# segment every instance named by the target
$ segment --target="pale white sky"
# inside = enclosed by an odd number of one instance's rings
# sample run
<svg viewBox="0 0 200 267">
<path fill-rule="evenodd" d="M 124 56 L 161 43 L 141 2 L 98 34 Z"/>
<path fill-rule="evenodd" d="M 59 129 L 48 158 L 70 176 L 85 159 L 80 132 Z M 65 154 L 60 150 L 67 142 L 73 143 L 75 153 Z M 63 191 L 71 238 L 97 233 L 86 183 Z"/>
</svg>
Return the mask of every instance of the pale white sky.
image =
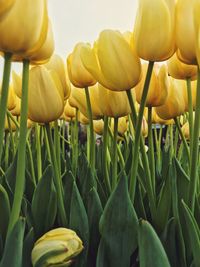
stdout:
<svg viewBox="0 0 200 267">
<path fill-rule="evenodd" d="M 93 43 L 93 42 L 98 36 L 99 32 L 105 29 L 117 29 L 123 32 L 128 30 L 132 31 L 137 7 L 137 0 L 48 0 L 49 14 L 53 27 L 55 43 L 55 53 L 60 54 L 65 61 L 68 54 L 72 51 L 75 44 L 80 41 Z M 0 58 L 0 72 L 2 77 L 3 60 Z M 19 64 L 14 64 L 13 68 L 18 71 L 20 70 Z"/>
</svg>

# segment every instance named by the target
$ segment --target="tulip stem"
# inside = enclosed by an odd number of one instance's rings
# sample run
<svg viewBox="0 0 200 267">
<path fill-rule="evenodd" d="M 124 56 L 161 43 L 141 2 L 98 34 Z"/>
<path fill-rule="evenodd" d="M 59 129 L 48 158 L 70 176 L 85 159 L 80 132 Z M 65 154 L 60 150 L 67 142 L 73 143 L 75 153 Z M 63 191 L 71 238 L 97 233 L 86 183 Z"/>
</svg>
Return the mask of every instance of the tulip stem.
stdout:
<svg viewBox="0 0 200 267">
<path fill-rule="evenodd" d="M 188 103 L 189 117 L 189 127 L 190 143 L 190 154 L 192 150 L 192 144 L 193 144 L 192 140 L 193 136 L 193 106 L 191 86 L 191 80 L 189 77 L 187 80 L 186 78 L 187 88 Z"/>
<path fill-rule="evenodd" d="M 113 145 L 113 157 L 112 164 L 113 162 L 112 167 L 112 190 L 114 189 L 117 183 L 117 165 L 118 161 L 117 148 L 117 144 L 118 128 L 118 118 L 114 118 L 114 128 Z"/>
<path fill-rule="evenodd" d="M 200 120 L 200 70 L 198 66 L 198 76 L 197 85 L 196 102 L 196 106 L 194 124 L 194 128 L 193 133 L 191 157 L 190 174 L 189 194 L 189 207 L 193 213 L 194 211 L 195 203 L 196 191 L 198 175 L 198 165 L 199 145 L 199 140 Z"/>
<path fill-rule="evenodd" d="M 20 215 L 21 206 L 23 197 L 25 182 L 25 177 L 26 155 L 26 142 L 27 128 L 28 106 L 28 95 L 29 73 L 29 61 L 24 59 L 23 64 L 22 86 L 21 112 L 20 120 L 19 139 L 18 149 L 17 160 L 17 164 L 16 177 L 15 188 L 13 204 L 10 216 L 9 224 L 8 229 L 8 237 Z"/>
<path fill-rule="evenodd" d="M 150 169 L 151 172 L 152 186 L 155 191 L 155 166 L 154 149 L 153 141 L 152 128 L 152 107 L 148 107 L 148 141 L 149 149 L 148 153 Z"/>
<path fill-rule="evenodd" d="M 174 119 L 174 123 L 175 122 L 177 128 L 182 141 L 185 148 L 188 159 L 188 163 L 190 163 L 190 153 L 187 142 L 186 141 L 185 136 L 183 134 L 182 130 L 180 126 L 180 124 L 176 116 Z"/>
<path fill-rule="evenodd" d="M 77 170 L 78 158 L 78 146 L 79 142 L 78 137 L 78 110 L 76 107 L 76 111 L 75 120 L 73 124 L 73 143 L 72 160 L 72 166 L 74 177 L 76 177 Z"/>
<path fill-rule="evenodd" d="M 4 129 L 6 112 L 7 106 L 7 102 L 9 90 L 10 73 L 11 69 L 11 60 L 12 54 L 8 53 L 5 53 L 4 58 L 4 66 L 3 77 L 1 94 L 0 105 L 0 144 L 0 164 L 1 166 L 1 162 L 3 147 L 3 143 Z"/>
<path fill-rule="evenodd" d="M 90 131 L 90 158 L 89 156 L 91 168 L 94 173 L 95 169 L 95 141 L 93 128 L 93 124 L 92 111 L 90 97 L 88 87 L 85 87 L 85 91 L 87 106 L 87 112 L 89 121 Z"/>
<path fill-rule="evenodd" d="M 102 157 L 103 173 L 104 177 L 106 186 L 107 187 L 108 195 L 110 194 L 111 190 L 111 186 L 109 176 L 107 164 L 107 158 L 106 154 L 107 156 L 108 139 L 108 117 L 106 116 L 104 116 L 104 123 L 103 140 L 103 150 Z"/>
<path fill-rule="evenodd" d="M 135 135 L 135 141 L 133 151 L 133 159 L 132 159 L 134 163 L 132 174 L 132 175 L 130 178 L 130 196 L 132 200 L 133 203 L 134 201 L 135 194 L 136 180 L 138 167 L 139 159 L 139 148 L 141 131 L 143 115 L 144 113 L 144 109 L 146 105 L 146 100 L 148 92 L 149 84 L 150 84 L 151 76 L 153 70 L 154 62 L 149 61 L 148 68 L 144 85 L 141 101 L 140 108 L 137 120 Z"/>
<path fill-rule="evenodd" d="M 42 176 L 42 167 L 41 152 L 40 134 L 40 128 L 39 124 L 36 123 L 35 126 L 35 131 L 36 141 L 36 145 L 37 161 L 37 180 L 39 181 Z"/>
<path fill-rule="evenodd" d="M 61 160 L 60 156 L 61 158 L 60 147 L 60 139 L 58 127 L 58 122 L 56 119 L 54 122 L 54 138 L 55 142 L 54 143 L 56 155 L 58 166 L 59 173 L 61 173 Z"/>
<path fill-rule="evenodd" d="M 58 198 L 58 209 L 60 214 L 60 218 L 62 226 L 67 226 L 67 220 L 66 213 L 64 205 L 63 196 L 63 189 L 62 184 L 61 175 L 59 171 L 59 168 L 57 160 L 56 155 L 55 147 L 53 143 L 51 129 L 50 130 L 50 125 L 47 123 L 45 126 L 47 133 L 50 150 L 51 153 L 52 163 L 54 170 L 55 179 L 54 180 Z"/>
</svg>

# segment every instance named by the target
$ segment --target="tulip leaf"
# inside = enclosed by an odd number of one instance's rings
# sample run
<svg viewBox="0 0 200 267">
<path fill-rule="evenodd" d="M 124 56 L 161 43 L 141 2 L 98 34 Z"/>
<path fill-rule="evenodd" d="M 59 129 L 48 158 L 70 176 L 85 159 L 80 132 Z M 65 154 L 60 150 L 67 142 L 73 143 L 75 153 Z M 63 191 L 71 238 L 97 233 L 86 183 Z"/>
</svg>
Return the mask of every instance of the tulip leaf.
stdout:
<svg viewBox="0 0 200 267">
<path fill-rule="evenodd" d="M 170 267 L 170 265 L 165 251 L 161 243 L 161 242 L 153 228 L 147 221 L 141 220 L 139 226 L 139 236 L 138 240 L 139 244 L 139 257 L 140 267 Z"/>
<path fill-rule="evenodd" d="M 135 250 L 137 246 L 137 242 L 138 220 L 131 201 L 129 195 L 127 181 L 127 177 L 123 174 L 121 176 L 115 189 L 112 193 L 106 205 L 100 221 L 100 227 L 101 239 L 97 257 L 97 267 L 108 267 L 112 266 L 119 267 L 130 267 L 130 259 L 132 254 Z"/>
<path fill-rule="evenodd" d="M 71 171 L 70 171 L 66 173 L 63 178 L 63 182 L 64 198 L 64 202 L 67 218 L 71 217 L 70 216 L 70 212 L 71 198 L 73 186 L 73 184 L 75 180 L 75 179 Z"/>
<path fill-rule="evenodd" d="M 21 266 L 26 267 L 30 267 L 32 266 L 31 261 L 31 254 L 34 244 L 34 232 L 32 227 L 26 236 L 24 240 L 23 253 L 23 265 Z"/>
<path fill-rule="evenodd" d="M 196 221 L 191 211 L 186 204 L 182 200 L 182 205 L 184 213 L 185 220 L 187 225 L 187 231 L 189 232 L 190 242 L 194 259 L 195 266 L 200 266 L 200 259 L 199 255 L 200 249 L 200 230 Z"/>
<path fill-rule="evenodd" d="M 0 234 L 2 238 L 2 242 L 4 243 L 7 231 L 7 227 L 9 222 L 10 212 L 10 204 L 7 192 L 6 191 L 2 185 L 0 185 Z"/>
<path fill-rule="evenodd" d="M 49 230 L 50 230 L 54 223 L 56 215 L 57 209 L 57 197 L 55 189 L 53 182 L 53 175 L 52 166 L 48 165 L 39 182 L 34 193 L 32 203 L 32 209 L 33 221 L 34 229 L 36 237 L 38 237 Z"/>
<path fill-rule="evenodd" d="M 72 192 L 71 200 L 70 215 L 69 228 L 75 231 L 79 237 L 80 237 L 83 242 L 84 249 L 83 252 L 76 258 L 74 266 L 77 267 L 87 267 L 87 259 L 89 244 L 89 229 L 88 220 L 86 212 L 81 196 L 77 187 L 76 183 L 74 181 Z"/>
<path fill-rule="evenodd" d="M 25 226 L 25 220 L 21 218 L 15 223 L 15 224 L 12 230 L 7 238 L 5 245 L 4 251 L 2 259 L 0 263 L 0 267 L 12 267 L 10 266 L 17 267 L 21 267 L 22 265 L 23 242 L 23 241 Z"/>
</svg>

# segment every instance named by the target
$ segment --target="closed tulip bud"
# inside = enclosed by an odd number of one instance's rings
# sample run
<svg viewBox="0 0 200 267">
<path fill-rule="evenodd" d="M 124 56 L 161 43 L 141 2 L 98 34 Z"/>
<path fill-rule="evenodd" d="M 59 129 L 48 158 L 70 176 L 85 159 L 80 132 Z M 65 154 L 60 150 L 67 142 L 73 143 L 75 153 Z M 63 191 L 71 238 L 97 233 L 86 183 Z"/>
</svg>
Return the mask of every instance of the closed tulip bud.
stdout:
<svg viewBox="0 0 200 267">
<path fill-rule="evenodd" d="M 185 63 L 188 64 L 195 64 L 197 63 L 196 59 L 195 42 L 195 33 L 193 21 L 193 5 L 191 0 L 178 0 L 176 6 L 176 33 L 175 37 L 176 43 L 178 50 L 177 54 L 180 60 Z"/>
<path fill-rule="evenodd" d="M 34 2 L 31 0 L 15 0 L 11 7 L 0 19 L 0 50 L 2 51 L 20 55 L 26 53 L 27 55 L 31 55 L 35 53 L 43 44 L 46 38 L 48 25 L 47 4 L 47 0 L 34 0 Z"/>
<path fill-rule="evenodd" d="M 15 101 L 15 107 L 11 110 L 10 111 L 13 116 L 20 116 L 21 110 L 21 100 L 16 94 L 16 100 L 15 98 L 16 103 Z"/>
<path fill-rule="evenodd" d="M 160 118 L 165 119 L 171 119 L 176 117 L 179 116 L 184 113 L 185 109 L 185 99 L 184 99 L 182 83 L 184 81 L 176 80 L 170 77 L 170 83 L 168 96 L 166 100 L 164 105 L 157 107 L 156 108 L 156 112 Z"/>
<path fill-rule="evenodd" d="M 103 135 L 104 129 L 104 122 L 101 118 L 101 120 L 94 120 L 93 122 L 94 132 L 99 135 Z"/>
<path fill-rule="evenodd" d="M 196 79 L 197 75 L 197 67 L 193 65 L 184 64 L 184 63 L 179 60 L 176 54 L 174 54 L 168 61 L 167 63 L 168 67 L 168 71 L 170 75 L 171 76 L 176 79 L 189 79 L 189 78 L 193 80 Z"/>
<path fill-rule="evenodd" d="M 68 99 L 65 104 L 64 111 L 64 115 L 67 117 L 72 119 L 75 118 L 76 114 L 76 108 L 75 108 L 70 105 Z"/>
<path fill-rule="evenodd" d="M 141 65 L 140 60 L 133 46 L 127 41 L 127 37 L 117 31 L 109 30 L 105 30 L 100 33 L 99 38 L 95 43 L 93 49 L 88 45 L 83 46 L 81 50 L 81 58 L 84 65 L 90 73 L 94 76 L 97 81 L 105 87 L 111 90 L 116 91 L 120 91 L 129 90 L 135 86 L 140 80 L 141 76 Z"/>
<path fill-rule="evenodd" d="M 87 105 L 86 98 L 84 90 L 83 90 L 79 88 L 72 87 L 71 94 L 69 100 L 69 104 L 73 107 L 78 108 L 82 114 L 86 117 L 87 117 Z M 90 101 L 91 101 L 92 115 L 93 119 L 100 119 L 103 115 L 99 105 L 99 98 L 97 85 L 89 87 Z"/>
<path fill-rule="evenodd" d="M 80 56 L 81 48 L 85 46 L 85 44 L 83 43 L 78 43 L 75 47 L 72 53 L 68 56 L 67 61 L 67 65 L 69 78 L 72 84 L 76 87 L 80 88 L 84 88 L 96 84 L 96 80 L 93 77 L 88 71 L 83 64 Z"/>
<path fill-rule="evenodd" d="M 175 43 L 174 39 L 175 35 L 175 22 L 174 24 L 175 16 L 175 0 L 140 0 L 137 14 L 135 23 L 134 32 L 136 48 L 138 55 L 143 59 L 150 61 L 163 61 L 171 57 L 175 51 Z"/>
<path fill-rule="evenodd" d="M 124 136 L 124 135 L 128 128 L 127 118 L 125 117 L 120 117 L 118 121 L 118 135 L 123 136 Z M 113 132 L 114 130 L 114 119 L 112 119 L 111 122 L 111 128 Z"/>
<path fill-rule="evenodd" d="M 19 75 L 14 71 L 12 71 L 12 72 L 13 88 L 16 95 L 20 98 L 21 98 L 22 90 L 22 77 Z"/>
<path fill-rule="evenodd" d="M 148 107 L 153 107 L 163 105 L 166 100 L 168 93 L 168 89 L 169 85 L 167 68 L 166 65 L 162 65 L 160 68 L 159 65 L 155 65 L 155 66 L 152 73 L 151 79 L 147 96 L 146 105 Z M 139 84 L 135 87 L 136 97 L 137 102 L 141 104 L 141 100 L 144 86 L 147 69 L 148 65 L 147 64 L 143 64 L 143 73 L 142 77 L 143 77 Z"/>
<path fill-rule="evenodd" d="M 181 128 L 182 132 L 186 139 L 187 140 L 191 139 L 190 138 L 189 124 L 187 121 Z"/>
<path fill-rule="evenodd" d="M 127 92 L 121 91 L 123 92 L 112 91 L 108 89 L 107 89 L 100 84 L 98 84 L 98 89 L 99 95 L 98 100 L 99 98 L 99 105 L 103 115 L 111 117 L 122 117 L 127 115 L 131 113 L 131 111 L 126 93 Z"/>
<path fill-rule="evenodd" d="M 155 108 L 153 108 L 152 111 L 152 123 L 154 124 L 167 125 L 174 124 L 174 120 L 173 119 L 165 120 L 159 117 L 157 113 L 156 112 Z"/>
<path fill-rule="evenodd" d="M 200 16 L 199 18 L 200 10 L 200 4 L 199 0 L 193 0 L 193 11 L 192 9 L 193 13 L 193 22 L 195 35 L 194 39 L 195 37 L 195 50 L 198 63 L 199 67 L 200 65 Z"/>
<path fill-rule="evenodd" d="M 89 124 L 89 120 L 85 115 L 80 112 L 79 118 L 78 118 L 80 123 L 84 125 L 88 125 Z"/>
<path fill-rule="evenodd" d="M 14 123 L 10 118 L 8 122 L 8 118 L 5 119 L 5 123 L 4 127 L 5 131 L 11 131 L 9 130 L 13 131 L 16 131 L 17 127 L 15 123 Z"/>
<path fill-rule="evenodd" d="M 45 123 L 53 121 L 59 118 L 63 112 L 64 106 L 64 98 L 63 93 L 62 86 L 58 77 L 56 73 L 48 71 L 45 67 L 41 66 L 37 66 L 30 69 L 29 89 L 29 93 L 28 114 L 29 118 L 34 121 L 40 123 Z"/>
<path fill-rule="evenodd" d="M 53 55 L 50 60 L 45 66 L 47 69 L 56 71 L 61 81 L 63 89 L 64 95 L 64 99 L 67 99 L 69 96 L 71 91 L 71 87 L 70 83 L 66 70 L 64 62 L 60 56 L 58 55 Z"/>
<path fill-rule="evenodd" d="M 37 266 L 44 267 L 49 266 L 47 267 L 60 266 L 70 266 L 74 262 L 74 258 L 83 250 L 82 242 L 75 232 L 69 229 L 63 228 L 58 228 L 48 232 L 38 239 L 34 245 L 31 256 L 32 260 L 33 267 Z"/>
</svg>

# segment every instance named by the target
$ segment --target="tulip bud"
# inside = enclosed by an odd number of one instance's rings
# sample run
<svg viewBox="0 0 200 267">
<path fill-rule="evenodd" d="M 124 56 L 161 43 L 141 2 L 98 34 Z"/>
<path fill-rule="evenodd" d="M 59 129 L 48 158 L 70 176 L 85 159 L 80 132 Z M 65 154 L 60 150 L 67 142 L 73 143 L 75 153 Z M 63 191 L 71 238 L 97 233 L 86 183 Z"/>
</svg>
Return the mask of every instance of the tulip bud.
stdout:
<svg viewBox="0 0 200 267">
<path fill-rule="evenodd" d="M 64 99 L 62 87 L 61 83 L 56 73 L 48 71 L 45 67 L 41 66 L 37 66 L 30 69 L 29 90 L 28 116 L 32 120 L 41 123 L 45 123 L 53 121 L 59 118 L 63 112 L 64 106 Z"/>
<path fill-rule="evenodd" d="M 138 55 L 143 59 L 150 61 L 163 61 L 171 57 L 175 51 L 174 31 L 175 9 L 175 0 L 140 0 L 137 14 L 135 23 L 134 32 L 136 48 Z"/>
<path fill-rule="evenodd" d="M 67 117 L 72 119 L 75 118 L 76 114 L 76 108 L 75 108 L 70 105 L 68 99 L 65 104 L 64 111 L 64 115 Z"/>
<path fill-rule="evenodd" d="M 78 255 L 83 249 L 82 242 L 75 232 L 69 229 L 63 228 L 58 228 L 48 232 L 38 239 L 34 245 L 31 256 L 32 260 L 33 267 L 38 266 L 43 267 L 47 266 L 51 267 L 56 266 L 70 266 L 74 261 L 74 257 Z"/>
<path fill-rule="evenodd" d="M 98 84 L 98 88 L 99 98 L 98 96 L 99 102 L 99 106 L 103 114 L 103 115 L 111 117 L 122 117 L 131 113 L 131 111 L 126 93 L 127 92 L 121 91 L 122 92 L 112 91 L 108 89 L 107 89 L 100 84 Z"/>
<path fill-rule="evenodd" d="M 101 118 L 101 120 L 94 120 L 93 123 L 94 132 L 99 135 L 103 135 L 104 129 L 104 122 Z"/>
<path fill-rule="evenodd" d="M 155 108 L 152 108 L 152 123 L 154 124 L 167 125 L 174 124 L 174 120 L 172 119 L 167 120 L 160 118 L 156 112 Z"/>
<path fill-rule="evenodd" d="M 12 72 L 13 88 L 15 93 L 17 96 L 17 97 L 21 98 L 22 90 L 22 77 L 19 75 L 14 71 L 12 71 Z"/>
<path fill-rule="evenodd" d="M 176 117 L 179 116 L 184 113 L 185 109 L 185 102 L 183 94 L 183 90 L 182 83 L 184 81 L 176 80 L 170 77 L 170 83 L 168 96 L 163 106 L 156 107 L 156 112 L 160 118 L 165 119 L 171 119 Z"/>
<path fill-rule="evenodd" d="M 85 115 L 80 112 L 79 118 L 78 118 L 80 123 L 84 125 L 88 125 L 89 124 L 89 120 Z"/>
<path fill-rule="evenodd" d="M 15 99 L 16 103 L 15 101 L 15 107 L 12 109 L 10 111 L 13 116 L 20 116 L 21 108 L 21 100 L 16 94 L 16 101 Z"/>
<path fill-rule="evenodd" d="M 187 79 L 189 78 L 193 80 L 196 79 L 197 75 L 197 67 L 192 65 L 185 64 L 179 60 L 176 54 L 174 54 L 168 61 L 167 63 L 168 67 L 168 71 L 170 75 L 171 76 L 176 79 Z"/>
<path fill-rule="evenodd" d="M 182 132 L 186 139 L 187 140 L 191 139 L 190 138 L 189 124 L 187 121 L 181 128 Z"/>
<path fill-rule="evenodd" d="M 128 126 L 127 122 L 126 117 L 120 117 L 118 121 L 118 133 L 120 136 L 124 136 L 124 135 L 128 128 Z M 114 130 L 114 119 L 112 119 L 111 122 L 111 128 L 113 132 Z"/>
<path fill-rule="evenodd" d="M 139 82 L 141 74 L 141 65 L 140 60 L 133 46 L 131 47 L 126 38 L 120 32 L 111 30 L 105 30 L 100 33 L 99 38 L 95 43 L 93 49 L 88 45 L 83 46 L 81 50 L 81 58 L 84 65 L 89 72 L 94 76 L 97 81 L 105 87 L 111 90 L 116 91 L 121 91 L 128 90 L 132 88 Z"/>
<path fill-rule="evenodd" d="M 1 16 L 7 12 L 9 11 L 9 10 L 13 5 L 15 1 L 16 0 L 1 0 L 0 5 L 0 16 Z"/>
<path fill-rule="evenodd" d="M 80 54 L 81 50 L 82 47 L 86 45 L 83 43 L 78 43 L 75 47 L 72 53 L 68 56 L 67 61 L 67 65 L 69 78 L 71 82 L 74 86 L 79 88 L 83 88 L 94 85 L 97 82 L 84 66 L 81 60 Z"/>
<path fill-rule="evenodd" d="M 195 37 L 195 50 L 198 63 L 199 67 L 200 65 L 200 19 L 199 15 L 200 11 L 200 4 L 199 0 L 193 0 L 193 11 L 192 9 L 193 13 L 193 22 L 195 35 L 194 39 Z"/>
<path fill-rule="evenodd" d="M 155 65 L 154 70 L 153 68 L 151 79 L 147 96 L 146 105 L 148 107 L 153 107 L 163 105 L 166 100 L 168 93 L 168 89 L 169 85 L 167 69 L 166 65 L 162 65 L 160 68 L 159 65 Z M 139 84 L 135 87 L 136 97 L 137 102 L 141 104 L 141 100 L 144 86 L 147 69 L 147 64 L 143 64 L 143 72 L 142 79 Z"/>
<path fill-rule="evenodd" d="M 37 51 L 43 44 L 46 38 L 48 25 L 47 4 L 47 0 L 34 0 L 34 2 L 31 0 L 15 0 L 10 9 L 4 14 L 0 18 L 0 50 L 2 51 L 20 55 L 25 53 L 31 55 Z"/>
</svg>

